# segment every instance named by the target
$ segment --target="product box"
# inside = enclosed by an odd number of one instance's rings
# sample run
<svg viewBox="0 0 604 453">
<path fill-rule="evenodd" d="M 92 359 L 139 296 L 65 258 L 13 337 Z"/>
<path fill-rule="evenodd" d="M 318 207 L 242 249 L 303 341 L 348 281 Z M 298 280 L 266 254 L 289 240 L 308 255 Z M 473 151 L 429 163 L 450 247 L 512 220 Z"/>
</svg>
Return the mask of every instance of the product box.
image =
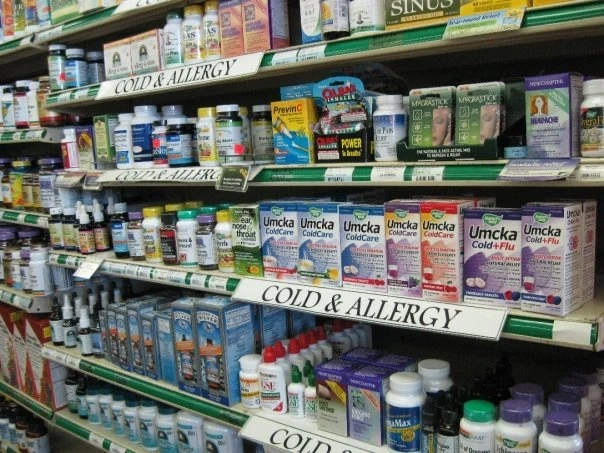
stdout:
<svg viewBox="0 0 604 453">
<path fill-rule="evenodd" d="M 386 30 L 391 30 L 402 29 L 430 24 L 447 22 L 445 21 L 460 14 L 460 4 L 464 2 L 461 0 L 453 0 L 434 2 L 427 0 L 417 0 L 411 4 L 408 0 L 386 0 L 385 5 Z"/>
<path fill-rule="evenodd" d="M 473 203 L 469 201 L 456 200 L 432 201 L 423 201 L 420 208 L 421 222 L 420 232 L 422 243 L 422 297 L 427 300 L 446 302 L 460 302 L 462 294 L 463 272 L 464 233 L 463 229 L 464 221 L 464 209 L 472 207 Z"/>
<path fill-rule="evenodd" d="M 109 304 L 106 309 L 106 317 L 108 340 L 108 355 L 112 363 L 118 367 L 120 364 L 120 340 L 119 340 L 117 323 L 116 310 L 126 306 L 122 303 L 115 303 L 113 304 Z"/>
<path fill-rule="evenodd" d="M 105 70 L 106 80 L 112 80 L 129 77 L 133 74 L 131 59 L 131 41 L 129 37 L 121 40 L 104 44 L 103 46 L 104 54 Z"/>
<path fill-rule="evenodd" d="M 385 354 L 380 357 L 376 359 L 373 365 L 381 367 L 390 369 L 394 372 L 417 372 L 418 366 L 418 360 L 414 358 L 397 354 Z"/>
<path fill-rule="evenodd" d="M 259 221 L 260 217 L 258 204 L 242 204 L 229 207 L 230 212 L 232 229 L 232 242 L 235 265 L 235 273 L 239 275 L 261 277 L 264 275 L 263 268 L 262 246 Z"/>
<path fill-rule="evenodd" d="M 75 18 L 79 16 L 79 0 L 50 0 L 50 7 L 51 21 L 52 25 L 59 24 Z"/>
<path fill-rule="evenodd" d="M 515 308 L 520 308 L 521 268 L 521 239 L 522 235 L 521 226 L 522 209 L 506 208 L 469 208 L 464 211 L 464 237 L 463 298 L 464 302 Z"/>
<path fill-rule="evenodd" d="M 259 203 L 260 219 L 260 234 L 262 246 L 263 267 L 265 278 L 297 283 L 298 251 L 298 203 L 294 201 L 267 201 Z"/>
<path fill-rule="evenodd" d="M 582 98 L 582 90 L 583 78 L 580 74 L 572 73 L 563 73 L 550 75 L 525 78 L 526 134 L 528 153 L 528 158 L 567 158 L 580 155 L 580 136 L 579 109 Z"/>
<path fill-rule="evenodd" d="M 98 315 L 100 328 L 100 333 L 101 347 L 105 354 L 106 360 L 111 361 L 109 342 L 109 333 L 107 323 L 107 312 L 106 308 L 98 311 Z"/>
<path fill-rule="evenodd" d="M 461 0 L 460 11 L 461 16 L 478 14 L 492 11 L 503 10 L 513 8 L 532 7 L 534 0 Z"/>
<path fill-rule="evenodd" d="M 101 9 L 105 8 L 107 6 L 104 0 L 79 0 L 79 13 L 82 14 Z"/>
<path fill-rule="evenodd" d="M 225 58 L 236 57 L 244 54 L 243 21 L 242 0 L 221 0 L 219 4 L 220 30 L 220 36 L 221 58 Z"/>
<path fill-rule="evenodd" d="M 65 381 L 67 374 L 66 368 L 58 363 L 42 357 L 42 348 L 44 344 L 51 341 L 50 323 L 47 317 L 42 315 L 27 315 L 26 322 L 27 364 L 27 376 L 25 388 L 26 393 L 42 404 L 54 410 L 62 409 L 68 403 L 65 388 Z"/>
<path fill-rule="evenodd" d="M 356 132 L 341 134 L 322 134 L 315 130 L 314 138 L 315 152 L 315 156 L 314 161 L 322 163 L 351 162 L 363 162 L 372 161 L 374 153 L 373 128 L 365 128 Z"/>
<path fill-rule="evenodd" d="M 158 373 L 163 381 L 173 385 L 178 385 L 176 370 L 176 363 L 174 343 L 174 339 L 172 331 L 172 317 L 171 308 L 157 313 L 155 317 L 156 324 L 157 346 L 159 357 L 159 366 L 160 368 Z"/>
<path fill-rule="evenodd" d="M 280 100 L 283 101 L 291 100 L 295 100 L 303 98 L 312 98 L 313 94 L 314 83 L 307 83 L 303 84 L 280 87 Z"/>
<path fill-rule="evenodd" d="M 140 75 L 160 71 L 164 69 L 163 29 L 156 29 L 130 37 L 130 51 L 132 71 L 134 75 Z"/>
<path fill-rule="evenodd" d="M 161 372 L 159 354 L 159 343 L 157 340 L 157 310 L 143 313 L 140 319 L 142 341 L 144 374 L 148 377 L 157 380 L 161 379 Z"/>
<path fill-rule="evenodd" d="M 4 40 L 11 40 L 14 36 L 15 29 L 14 22 L 14 17 L 13 0 L 2 0 L 2 16 L 3 36 Z"/>
<path fill-rule="evenodd" d="M 4 304 L 0 304 L 0 344 L 4 345 L 0 349 L 0 380 L 5 383 L 15 388 L 19 388 L 19 375 L 15 360 L 14 337 L 15 324 L 23 320 L 25 316 L 25 312 L 14 307 Z"/>
<path fill-rule="evenodd" d="M 201 395 L 199 362 L 198 353 L 196 346 L 196 332 L 197 328 L 195 314 L 195 303 L 201 299 L 186 297 L 176 300 L 172 305 L 172 330 L 175 354 L 176 356 L 176 373 L 179 389 L 197 395 Z"/>
<path fill-rule="evenodd" d="M 573 2 L 575 0 L 532 0 L 533 5 L 534 7 L 541 6 L 547 6 L 560 4 L 565 3 Z"/>
<path fill-rule="evenodd" d="M 127 304 L 124 304 L 115 308 L 115 319 L 117 331 L 119 362 L 119 366 L 126 371 L 132 371 L 132 358 L 130 346 L 131 341 L 130 340 Z"/>
<path fill-rule="evenodd" d="M 522 210 L 522 273 L 521 308 L 526 311 L 564 316 L 580 306 L 582 299 L 583 268 L 582 255 L 582 219 L 583 209 L 581 203 L 565 204 L 525 205 Z"/>
<path fill-rule="evenodd" d="M 341 254 L 342 284 L 344 288 L 365 290 L 374 293 L 387 293 L 386 249 L 384 229 L 384 205 L 363 205 L 347 204 L 339 206 Z"/>
<path fill-rule="evenodd" d="M 76 136 L 76 144 L 78 149 L 79 159 L 79 170 L 95 170 L 95 156 L 94 152 L 95 148 L 94 131 L 92 124 L 86 126 L 75 126 Z"/>
<path fill-rule="evenodd" d="M 420 218 L 420 202 L 416 200 L 393 200 L 385 203 L 385 232 L 387 263 L 387 279 L 388 293 L 392 295 L 417 298 L 422 298 Z"/>
<path fill-rule="evenodd" d="M 353 362 L 341 359 L 335 359 L 319 365 L 315 369 L 316 382 L 318 399 L 318 427 L 320 431 L 326 431 L 343 436 L 349 436 L 347 401 L 347 380 L 348 374 L 362 367 L 363 364 Z"/>
<path fill-rule="evenodd" d="M 294 17 L 300 17 L 300 28 L 302 45 L 321 41 L 322 32 L 321 3 L 317 0 L 300 0 L 300 11 L 298 16 L 291 16 Z"/>
<path fill-rule="evenodd" d="M 299 334 L 315 328 L 316 326 L 316 316 L 310 313 L 298 312 L 291 310 L 286 310 L 288 323 L 288 333 L 287 338 L 291 338 L 299 335 Z"/>
<path fill-rule="evenodd" d="M 409 148 L 415 148 L 452 145 L 453 140 L 456 88 L 451 86 L 431 88 L 415 89 L 410 91 L 409 100 L 409 129 L 408 138 Z"/>
<path fill-rule="evenodd" d="M 144 314 L 152 312 L 156 307 L 156 302 L 149 300 L 137 301 L 131 302 L 126 305 L 129 337 L 128 343 L 131 369 L 138 374 L 145 375 L 144 350 L 143 343 L 142 326 L 141 321 Z"/>
<path fill-rule="evenodd" d="M 18 387 L 20 391 L 25 392 L 26 390 L 27 364 L 27 354 L 26 331 L 26 321 L 24 317 L 15 321 L 13 327 L 13 338 L 14 360 L 19 385 Z"/>
<path fill-rule="evenodd" d="M 371 365 L 363 367 L 348 374 L 347 386 L 348 394 L 349 434 L 351 438 L 377 446 L 383 445 L 386 440 L 386 408 L 385 395 L 390 390 L 389 377 L 393 372 L 392 370 Z"/>
<path fill-rule="evenodd" d="M 455 145 L 483 145 L 486 139 L 498 137 L 505 128 L 505 105 L 504 100 L 505 84 L 501 82 L 487 82 L 474 84 L 461 85 L 457 87 L 456 95 L 455 132 Z"/>
<path fill-rule="evenodd" d="M 260 52 L 273 49 L 278 49 L 290 46 L 289 24 L 288 17 L 288 6 L 286 0 L 242 0 L 243 20 L 243 31 L 244 53 L 249 53 Z"/>
<path fill-rule="evenodd" d="M 119 123 L 118 116 L 117 114 L 106 114 L 93 117 L 94 137 L 95 152 L 97 168 L 102 169 L 108 169 L 115 168 L 115 163 L 116 157 L 115 153 L 114 130 Z"/>
<path fill-rule="evenodd" d="M 262 305 L 257 307 L 256 315 L 258 318 L 258 327 L 260 338 L 260 347 L 262 348 L 272 345 L 277 341 L 287 338 L 287 326 L 288 310 L 276 307 Z"/>
<path fill-rule="evenodd" d="M 305 164 L 314 163 L 315 154 L 314 150 L 313 129 L 318 119 L 315 104 L 313 98 L 301 98 L 296 100 L 276 101 L 271 103 L 275 157 L 275 164 Z"/>
<path fill-rule="evenodd" d="M 342 354 L 341 358 L 343 359 L 368 365 L 373 364 L 375 360 L 385 354 L 382 351 L 374 349 L 362 347 L 357 347 Z"/>
<path fill-rule="evenodd" d="M 298 270 L 299 282 L 303 284 L 331 287 L 340 287 L 342 283 L 341 274 L 341 252 L 339 214 L 338 209 L 341 203 L 333 202 L 304 202 L 298 204 L 299 234 L 299 244 L 298 248 L 299 258 Z"/>
<path fill-rule="evenodd" d="M 195 318 L 201 380 L 201 393 L 203 397 L 215 402 L 229 406 L 240 403 L 239 373 L 240 369 L 239 359 L 243 356 L 255 352 L 255 346 L 253 328 L 252 310 L 250 304 L 236 303 L 225 297 L 209 297 L 196 304 Z"/>
</svg>

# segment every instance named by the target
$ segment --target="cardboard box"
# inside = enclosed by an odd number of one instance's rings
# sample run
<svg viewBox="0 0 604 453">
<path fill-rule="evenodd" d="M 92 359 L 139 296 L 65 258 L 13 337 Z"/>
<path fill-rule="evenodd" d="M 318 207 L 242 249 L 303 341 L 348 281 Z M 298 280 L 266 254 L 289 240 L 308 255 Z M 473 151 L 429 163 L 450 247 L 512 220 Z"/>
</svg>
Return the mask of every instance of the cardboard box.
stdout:
<svg viewBox="0 0 604 453">
<path fill-rule="evenodd" d="M 130 339 L 127 307 L 126 303 L 122 306 L 115 308 L 115 317 L 117 328 L 118 351 L 119 355 L 119 366 L 126 371 L 132 371 L 132 357 L 130 347 Z"/>
<path fill-rule="evenodd" d="M 316 317 L 314 314 L 295 311 L 291 310 L 286 310 L 287 314 L 288 322 L 288 338 L 294 337 L 299 335 L 299 334 L 315 328 L 316 326 Z"/>
<path fill-rule="evenodd" d="M 97 10 L 102 9 L 106 7 L 104 0 L 79 0 L 79 13 L 82 14 Z"/>
<path fill-rule="evenodd" d="M 242 0 L 221 0 L 219 4 L 220 30 L 220 37 L 221 57 L 224 58 L 236 57 L 244 54 L 243 21 L 242 4 Z"/>
<path fill-rule="evenodd" d="M 287 320 L 289 311 L 281 308 L 261 305 L 257 307 L 258 326 L 260 337 L 260 342 L 261 348 L 272 345 L 277 341 L 287 338 Z"/>
<path fill-rule="evenodd" d="M 126 305 L 122 303 L 118 303 L 116 304 L 109 304 L 106 309 L 107 336 L 108 346 L 108 358 L 114 365 L 119 366 L 120 364 L 120 355 L 119 351 L 120 341 L 119 342 L 117 323 L 116 310 Z"/>
<path fill-rule="evenodd" d="M 197 395 L 201 395 L 201 376 L 199 368 L 199 359 L 198 350 L 196 346 L 196 337 L 197 327 L 195 315 L 195 303 L 201 299 L 187 297 L 176 300 L 172 305 L 172 330 L 174 347 L 176 359 L 176 373 L 179 389 Z"/>
<path fill-rule="evenodd" d="M 344 134 L 322 134 L 316 131 L 314 134 L 314 146 L 315 150 L 314 161 L 318 163 L 363 162 L 372 161 L 374 145 L 372 128 L 365 128 L 357 132 Z"/>
<path fill-rule="evenodd" d="M 142 340 L 141 344 L 143 349 L 143 358 L 144 374 L 148 377 L 157 380 L 161 379 L 161 371 L 159 353 L 159 342 L 157 339 L 157 311 L 143 313 L 140 320 Z"/>
<path fill-rule="evenodd" d="M 409 131 L 408 138 L 409 148 L 433 147 L 448 146 L 452 144 L 454 135 L 454 119 L 456 95 L 456 87 L 449 86 L 429 88 L 415 89 L 410 91 L 409 100 Z"/>
<path fill-rule="evenodd" d="M 124 39 L 104 44 L 103 47 L 104 52 L 105 74 L 107 80 L 113 80 L 128 77 L 133 74 L 131 60 L 131 41 L 129 37 Z"/>
<path fill-rule="evenodd" d="M 384 355 L 382 351 L 374 349 L 361 347 L 357 347 L 342 354 L 341 358 L 343 359 L 368 365 L 373 363 L 380 357 Z"/>
<path fill-rule="evenodd" d="M 15 324 L 23 320 L 25 316 L 25 312 L 14 307 L 1 303 L 0 306 L 0 342 L 3 346 L 0 349 L 0 379 L 11 386 L 17 388 L 19 387 L 19 374 L 16 366 L 14 344 L 14 336 Z"/>
<path fill-rule="evenodd" d="M 75 126 L 76 134 L 76 142 L 78 150 L 80 163 L 79 168 L 81 170 L 95 170 L 95 156 L 94 152 L 95 148 L 94 131 L 92 124 L 87 126 Z"/>
<path fill-rule="evenodd" d="M 385 10 L 386 30 L 391 30 L 402 29 L 430 24 L 447 22 L 445 21 L 460 14 L 460 4 L 463 0 L 452 0 L 435 2 L 431 0 L 416 0 L 412 2 L 408 0 L 385 0 Z"/>
<path fill-rule="evenodd" d="M 130 37 L 130 54 L 132 71 L 134 75 L 140 75 L 164 70 L 163 29 L 156 29 Z"/>
<path fill-rule="evenodd" d="M 264 275 L 263 270 L 262 244 L 260 236 L 260 227 L 259 222 L 260 218 L 259 205 L 255 203 L 249 204 L 234 205 L 229 208 L 230 212 L 232 229 L 232 242 L 235 264 L 235 273 L 239 275 L 248 276 L 261 277 Z"/>
<path fill-rule="evenodd" d="M 144 339 L 143 334 L 142 318 L 145 314 L 150 313 L 156 308 L 156 302 L 152 300 L 144 300 L 142 301 L 135 301 L 127 304 L 126 308 L 127 314 L 128 331 L 129 339 L 128 344 L 129 348 L 130 364 L 131 370 L 139 374 L 145 375 L 145 361 L 144 357 L 145 353 L 143 343 Z"/>
<path fill-rule="evenodd" d="M 294 100 L 271 102 L 275 158 L 275 164 L 309 164 L 315 161 L 313 130 L 318 118 L 315 104 L 313 98 L 303 98 Z"/>
<path fill-rule="evenodd" d="M 93 120 L 95 153 L 96 157 L 97 168 L 102 169 L 110 169 L 115 167 L 115 163 L 116 157 L 115 153 L 114 130 L 119 123 L 118 116 L 117 114 L 107 114 L 103 115 L 94 116 Z"/>
<path fill-rule="evenodd" d="M 50 5 L 51 21 L 52 25 L 59 24 L 78 17 L 80 13 L 79 8 L 79 0 L 50 0 Z"/>
<path fill-rule="evenodd" d="M 27 362 L 26 326 L 26 321 L 24 317 L 15 321 L 13 327 L 13 338 L 14 360 L 16 368 L 18 380 L 18 387 L 21 392 L 26 392 Z"/>
<path fill-rule="evenodd" d="M 417 372 L 418 366 L 418 360 L 414 358 L 398 354 L 385 354 L 378 358 L 374 361 L 373 365 L 381 367 L 390 369 L 394 372 Z"/>
<path fill-rule="evenodd" d="M 298 254 L 297 250 L 298 238 L 298 222 L 297 201 L 268 201 L 259 203 L 260 216 L 259 220 L 262 249 L 262 256 L 264 272 L 264 276 L 269 279 L 297 282 Z"/>
<path fill-rule="evenodd" d="M 244 52 L 245 54 L 274 49 L 278 49 L 290 46 L 290 42 L 287 0 L 242 0 L 243 18 L 243 30 Z"/>
<path fill-rule="evenodd" d="M 177 386 L 178 382 L 176 372 L 176 362 L 174 344 L 174 339 L 172 331 L 172 316 L 171 309 L 160 311 L 155 315 L 157 348 L 159 356 L 160 375 L 162 380 L 173 385 Z"/>
</svg>

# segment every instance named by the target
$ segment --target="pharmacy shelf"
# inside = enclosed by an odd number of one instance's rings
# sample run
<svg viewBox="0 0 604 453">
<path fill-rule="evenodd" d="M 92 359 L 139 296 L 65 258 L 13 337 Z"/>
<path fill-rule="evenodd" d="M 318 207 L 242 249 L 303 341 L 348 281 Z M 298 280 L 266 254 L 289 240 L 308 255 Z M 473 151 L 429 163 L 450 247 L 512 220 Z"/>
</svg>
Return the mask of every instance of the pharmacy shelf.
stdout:
<svg viewBox="0 0 604 453">
<path fill-rule="evenodd" d="M 19 38 L 3 41 L 0 45 L 0 64 L 8 62 L 16 56 L 20 58 L 25 58 L 45 52 L 33 46 L 34 34 L 29 34 Z"/>
<path fill-rule="evenodd" d="M 57 346 L 47 343 L 42 350 L 42 355 L 49 359 L 62 364 L 69 368 L 74 369 L 123 388 L 172 406 L 191 411 L 235 427 L 241 427 L 248 419 L 249 413 L 246 409 L 239 405 L 231 407 L 227 407 L 199 397 L 180 391 L 177 387 L 161 381 L 157 381 L 122 369 L 105 360 L 83 357 L 78 350 Z"/>
<path fill-rule="evenodd" d="M 59 144 L 63 136 L 63 128 L 39 128 L 37 129 L 27 129 L 12 131 L 5 131 L 0 134 L 0 145 L 5 144 L 12 144 L 31 143 L 38 142 Z"/>
<path fill-rule="evenodd" d="M 0 208 L 0 220 L 6 222 L 27 226 L 35 226 L 41 228 L 48 228 L 48 223 L 49 215 L 41 213 L 10 209 L 4 208 Z"/>
<path fill-rule="evenodd" d="M 19 453 L 18 448 L 12 444 L 4 440 L 0 440 L 0 452 L 3 453 Z"/>
<path fill-rule="evenodd" d="M 25 393 L 15 388 L 4 382 L 0 382 L 0 393 L 12 399 L 31 412 L 50 422 L 53 416 L 53 410 L 47 406 L 41 404 Z"/>
<path fill-rule="evenodd" d="M 23 310 L 29 313 L 48 313 L 52 311 L 52 296 L 33 296 L 23 291 L 14 289 L 3 284 L 0 284 L 0 301 L 7 303 Z"/>
<path fill-rule="evenodd" d="M 146 451 L 141 444 L 133 444 L 127 441 L 126 438 L 117 436 L 113 431 L 105 429 L 100 425 L 95 425 L 79 418 L 77 414 L 71 413 L 67 407 L 54 413 L 53 424 L 62 430 L 74 435 L 88 443 L 100 449 L 114 453 L 142 453 Z"/>
<path fill-rule="evenodd" d="M 84 87 L 71 89 L 50 93 L 47 97 L 46 104 L 47 108 L 51 108 L 60 109 L 62 106 L 67 105 L 71 107 L 82 105 L 86 105 L 94 101 L 99 90 L 101 84 L 95 84 Z"/>
</svg>

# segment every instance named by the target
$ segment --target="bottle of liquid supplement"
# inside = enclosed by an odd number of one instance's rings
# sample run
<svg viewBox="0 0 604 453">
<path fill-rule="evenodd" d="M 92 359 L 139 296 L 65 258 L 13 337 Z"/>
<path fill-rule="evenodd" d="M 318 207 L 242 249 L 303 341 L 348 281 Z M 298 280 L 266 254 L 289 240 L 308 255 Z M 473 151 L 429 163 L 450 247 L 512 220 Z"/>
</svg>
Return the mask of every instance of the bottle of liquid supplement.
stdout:
<svg viewBox="0 0 604 453">
<path fill-rule="evenodd" d="M 67 89 L 66 66 L 66 45 L 54 44 L 49 46 L 48 64 L 50 81 L 50 91 L 56 91 Z"/>
<path fill-rule="evenodd" d="M 130 256 L 128 246 L 128 239 L 127 228 L 128 224 L 127 207 L 126 203 L 116 203 L 114 207 L 115 213 L 110 219 L 111 236 L 112 240 L 113 248 L 116 258 L 129 258 Z"/>
<path fill-rule="evenodd" d="M 158 439 L 158 445 L 160 453 L 178 453 L 177 444 L 178 432 L 176 418 L 177 411 L 175 408 L 161 404 L 158 409 L 157 425 Z"/>
<path fill-rule="evenodd" d="M 421 411 L 426 398 L 422 385 L 422 380 L 419 374 L 411 372 L 397 372 L 389 377 L 390 389 L 386 395 L 386 427 L 387 445 L 390 450 L 397 452 L 421 453 Z M 404 426 L 405 437 L 402 435 Z"/>
<path fill-rule="evenodd" d="M 93 355 L 92 344 L 92 333 L 90 327 L 90 322 L 89 311 L 88 306 L 80 309 L 80 329 L 78 333 L 78 339 L 80 347 L 80 352 L 84 357 L 88 357 Z M 100 411 L 96 414 L 99 418 L 99 424 L 100 422 Z M 89 411 L 89 417 L 90 415 L 90 409 Z M 97 400 L 98 403 L 98 397 Z"/>
<path fill-rule="evenodd" d="M 127 228 L 128 247 L 130 258 L 135 261 L 145 261 L 145 252 L 142 223 L 143 215 L 141 211 L 132 211 L 128 213 L 129 220 Z"/>
<path fill-rule="evenodd" d="M 198 211 L 196 210 L 184 210 L 177 213 L 178 220 L 176 224 L 176 234 L 179 266 L 186 267 L 197 267 L 198 263 L 197 258 L 197 247 L 195 235 L 195 232 L 197 228 L 197 223 L 196 219 Z"/>
<path fill-rule="evenodd" d="M 143 448 L 148 451 L 155 451 L 159 450 L 157 431 L 157 422 L 158 412 L 157 403 L 150 399 L 142 399 L 138 414 L 140 435 Z"/>
<path fill-rule="evenodd" d="M 79 243 L 80 253 L 87 255 L 95 253 L 96 249 L 94 229 L 90 222 L 90 218 L 84 206 L 82 206 L 80 216 L 79 239 Z"/>
<path fill-rule="evenodd" d="M 272 123 L 270 105 L 254 105 L 252 108 L 253 115 L 251 121 L 252 149 L 253 160 L 255 164 L 267 164 L 274 163 L 274 149 Z"/>
<path fill-rule="evenodd" d="M 162 263 L 160 236 L 161 221 L 160 217 L 162 212 L 161 206 L 146 207 L 143 210 L 144 219 L 142 223 L 144 248 L 146 261 L 152 263 Z"/>
<path fill-rule="evenodd" d="M 287 390 L 288 406 L 290 414 L 292 418 L 304 418 L 304 396 L 305 386 L 302 382 L 302 374 L 296 365 L 292 365 L 291 370 L 291 383 L 288 385 Z"/>
<path fill-rule="evenodd" d="M 398 160 L 397 155 L 396 144 L 406 137 L 407 123 L 407 117 L 406 112 L 403 106 L 403 95 L 384 95 L 382 96 L 377 96 L 377 109 L 373 115 L 374 131 L 375 153 L 375 160 L 379 162 L 395 162 Z M 359 3 L 359 0 L 354 1 Z"/>
<path fill-rule="evenodd" d="M 154 121 L 152 134 L 153 150 L 153 157 L 154 167 L 159 168 L 165 168 L 169 167 L 167 144 L 168 121 L 164 119 L 165 120 Z"/>
<path fill-rule="evenodd" d="M 185 18 L 182 24 L 183 34 L 184 58 L 184 63 L 187 64 L 199 62 L 203 62 L 205 56 L 202 20 L 203 12 L 203 4 L 195 4 L 193 5 L 189 5 L 184 8 L 184 16 Z"/>
<path fill-rule="evenodd" d="M 51 340 L 53 345 L 60 346 L 64 345 L 63 323 L 63 319 L 60 305 L 58 299 L 53 300 L 52 312 L 49 316 L 49 320 L 51 332 Z"/>
<path fill-rule="evenodd" d="M 205 8 L 205 13 L 202 20 L 203 32 L 203 38 L 205 53 L 205 61 L 211 61 L 219 59 L 221 55 L 220 38 L 220 26 L 218 12 L 218 0 L 206 0 L 204 4 Z"/>
<path fill-rule="evenodd" d="M 460 452 L 468 452 L 472 451 L 488 453 L 495 453 L 495 407 L 492 403 L 482 400 L 470 400 L 464 404 L 463 413 L 463 417 L 460 422 L 459 439 L 459 448 Z"/>
<path fill-rule="evenodd" d="M 114 138 L 116 158 L 116 165 L 118 169 L 128 169 L 133 168 L 134 162 L 131 123 L 135 115 L 131 113 L 118 114 L 118 119 L 119 123 L 114 130 Z"/>
<path fill-rule="evenodd" d="M 315 423 L 317 422 L 317 398 L 316 381 L 314 371 L 311 371 L 308 377 L 308 384 L 304 392 L 304 412 L 306 420 Z"/>
<path fill-rule="evenodd" d="M 161 120 L 158 115 L 156 106 L 152 105 L 134 106 L 134 111 L 135 115 L 131 122 L 132 146 L 134 157 L 134 168 L 153 168 L 153 152 L 152 133 L 154 121 Z"/>
<path fill-rule="evenodd" d="M 450 366 L 448 362 L 437 359 L 427 359 L 419 362 L 418 367 L 418 372 L 422 378 L 424 391 L 430 396 L 435 397 L 440 390 L 447 392 L 454 382 L 449 378 L 450 370 Z"/>
<path fill-rule="evenodd" d="M 64 303 L 62 308 L 63 316 L 63 321 L 64 343 L 65 347 L 70 348 L 75 348 L 77 345 L 77 322 L 74 316 L 74 310 L 71 304 L 68 294 L 64 294 Z"/>
<path fill-rule="evenodd" d="M 349 4 L 348 0 L 321 0 L 321 20 L 322 26 L 321 31 L 323 40 L 330 40 L 350 36 L 349 15 Z"/>
<path fill-rule="evenodd" d="M 167 69 L 178 67 L 184 63 L 184 50 L 182 30 L 182 24 L 183 20 L 181 10 L 174 10 L 169 12 L 168 12 L 166 25 L 164 27 L 164 55 L 165 65 Z"/>
<path fill-rule="evenodd" d="M 66 401 L 70 412 L 77 414 L 78 410 L 77 394 L 76 394 L 78 383 L 77 374 L 75 370 L 69 370 L 65 381 L 66 397 Z"/>
<path fill-rule="evenodd" d="M 220 210 L 216 212 L 217 224 L 215 228 L 216 240 L 216 250 L 218 258 L 218 264 L 220 272 L 229 273 L 234 273 L 234 255 L 232 245 L 232 232 L 230 212 L 227 210 Z"/>
<path fill-rule="evenodd" d="M 495 429 L 495 447 L 497 452 L 522 453 L 531 453 L 535 451 L 537 442 L 537 428 L 535 424 L 532 420 L 532 405 L 529 401 L 512 399 L 501 402 L 500 407 L 500 419 L 497 421 Z"/>
<path fill-rule="evenodd" d="M 459 452 L 459 420 L 457 412 L 457 408 L 446 407 L 442 409 L 437 437 L 437 451 L 440 453 Z"/>
<path fill-rule="evenodd" d="M 436 411 L 433 397 L 427 397 L 426 401 L 422 408 L 422 420 L 421 437 L 422 453 L 436 453 L 436 440 L 437 436 L 435 419 Z"/>
<path fill-rule="evenodd" d="M 86 54 L 86 56 L 88 67 L 88 84 L 99 84 L 105 81 L 105 76 L 104 57 L 103 52 L 91 51 Z"/>
<path fill-rule="evenodd" d="M 197 136 L 197 150 L 199 165 L 202 166 L 217 166 L 219 162 L 216 144 L 216 129 L 215 125 L 216 117 L 216 107 L 205 107 L 198 109 L 198 118 L 196 126 Z M 207 6 L 208 1 L 206 1 Z"/>
<path fill-rule="evenodd" d="M 100 424 L 100 409 L 98 393 L 99 389 L 97 384 L 90 384 L 86 391 L 86 403 L 87 407 L 88 419 L 89 423 L 94 424 Z"/>
<path fill-rule="evenodd" d="M 177 415 L 178 441 L 178 451 L 202 452 L 205 450 L 203 429 L 204 423 L 203 418 L 186 411 L 179 411 Z"/>
<path fill-rule="evenodd" d="M 528 383 L 520 383 L 511 388 L 511 398 L 529 401 L 533 407 L 533 420 L 537 428 L 538 436 L 543 431 L 543 421 L 545 416 L 546 410 L 544 403 L 544 392 L 542 387 L 536 384 Z"/>
<path fill-rule="evenodd" d="M 602 398 L 602 391 L 598 383 L 598 375 L 596 369 L 587 368 L 579 370 L 573 371 L 573 376 L 587 380 L 588 386 L 588 398 L 590 399 L 592 407 L 591 420 L 591 442 L 595 443 L 600 439 L 601 429 L 600 423 L 597 421 L 601 420 Z"/>
<path fill-rule="evenodd" d="M 265 411 L 275 414 L 283 414 L 288 411 L 287 396 L 287 381 L 282 367 L 276 363 L 276 358 L 274 350 L 271 346 L 267 346 L 264 351 L 263 358 L 263 363 L 259 364 L 258 368 L 260 379 L 260 394 L 261 408 Z"/>
<path fill-rule="evenodd" d="M 579 418 L 577 414 L 565 411 L 556 411 L 547 413 L 544 422 L 544 430 L 539 437 L 539 446 L 538 453 L 579 453 L 583 452 L 583 441 L 578 433 L 579 427 Z"/>
<path fill-rule="evenodd" d="M 216 146 L 220 163 L 226 163 L 239 162 L 244 160 L 246 147 L 244 139 L 243 120 L 240 115 L 239 110 L 239 105 L 235 104 L 230 104 L 226 105 L 218 105 L 216 108 L 217 115 L 215 123 L 216 133 Z"/>
<path fill-rule="evenodd" d="M 66 55 L 67 59 L 65 65 L 66 88 L 79 88 L 88 85 L 88 66 L 84 57 L 85 53 L 83 49 L 75 48 L 66 49 Z"/>
</svg>

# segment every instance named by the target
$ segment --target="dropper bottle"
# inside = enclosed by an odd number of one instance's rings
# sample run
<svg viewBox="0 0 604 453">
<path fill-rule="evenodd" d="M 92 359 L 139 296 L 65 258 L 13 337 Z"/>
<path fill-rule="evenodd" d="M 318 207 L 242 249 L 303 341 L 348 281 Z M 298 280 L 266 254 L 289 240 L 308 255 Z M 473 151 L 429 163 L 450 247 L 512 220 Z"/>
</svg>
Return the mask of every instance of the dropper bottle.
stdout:
<svg viewBox="0 0 604 453">
<path fill-rule="evenodd" d="M 90 322 L 89 311 L 88 307 L 83 307 L 80 312 L 80 324 L 79 337 L 80 351 L 82 355 L 86 357 L 93 355 L 92 344 L 92 333 L 90 327 Z"/>
<path fill-rule="evenodd" d="M 95 240 L 95 235 L 93 227 L 90 223 L 90 218 L 87 211 L 85 206 L 82 206 L 80 212 L 79 225 L 79 241 L 80 253 L 85 255 L 92 254 L 96 252 Z"/>
<path fill-rule="evenodd" d="M 62 309 L 63 315 L 63 321 L 64 343 L 65 347 L 70 348 L 75 348 L 77 345 L 77 323 L 74 317 L 74 311 L 68 294 L 64 294 L 64 304 Z"/>
<path fill-rule="evenodd" d="M 110 233 L 106 223 L 105 223 L 101 205 L 99 205 L 96 199 L 93 202 L 93 217 L 94 221 L 93 228 L 95 243 L 95 248 L 97 252 L 106 251 L 111 249 Z"/>
</svg>

